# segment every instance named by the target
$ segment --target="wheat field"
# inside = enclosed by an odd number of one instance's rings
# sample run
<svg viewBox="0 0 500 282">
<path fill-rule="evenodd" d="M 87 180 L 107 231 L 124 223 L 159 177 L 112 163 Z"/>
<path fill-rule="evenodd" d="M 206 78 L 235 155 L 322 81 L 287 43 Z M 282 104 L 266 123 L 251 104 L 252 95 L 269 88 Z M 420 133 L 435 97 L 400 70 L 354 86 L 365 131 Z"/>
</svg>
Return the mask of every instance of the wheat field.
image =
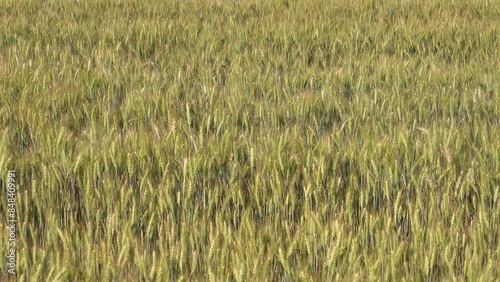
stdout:
<svg viewBox="0 0 500 282">
<path fill-rule="evenodd" d="M 500 281 L 500 2 L 491 0 L 418 1 L 380 0 L 342 1 L 200 0 L 192 1 L 156 0 L 1 0 L 0 5 L 0 222 L 0 281 Z M 15 170 L 16 273 L 9 273 L 8 191 L 10 170 Z"/>
</svg>

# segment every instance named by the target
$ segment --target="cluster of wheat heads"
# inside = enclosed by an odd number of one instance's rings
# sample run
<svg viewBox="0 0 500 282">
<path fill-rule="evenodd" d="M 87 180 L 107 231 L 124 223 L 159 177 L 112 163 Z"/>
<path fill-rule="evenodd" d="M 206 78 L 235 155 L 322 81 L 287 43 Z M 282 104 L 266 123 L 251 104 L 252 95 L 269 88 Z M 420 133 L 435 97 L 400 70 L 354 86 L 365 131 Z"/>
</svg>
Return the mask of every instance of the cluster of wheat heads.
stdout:
<svg viewBox="0 0 500 282">
<path fill-rule="evenodd" d="M 16 169 L 18 184 L 18 281 L 131 281 L 208 280 L 212 281 L 447 280 L 492 281 L 500 279 L 500 195 L 499 6 L 498 1 L 380 1 L 232 1 L 88 0 L 72 1 L 8 0 L 0 2 L 0 166 L 2 189 L 0 208 L 0 280 L 10 279 L 6 270 L 6 223 L 5 178 L 8 169 Z"/>
</svg>

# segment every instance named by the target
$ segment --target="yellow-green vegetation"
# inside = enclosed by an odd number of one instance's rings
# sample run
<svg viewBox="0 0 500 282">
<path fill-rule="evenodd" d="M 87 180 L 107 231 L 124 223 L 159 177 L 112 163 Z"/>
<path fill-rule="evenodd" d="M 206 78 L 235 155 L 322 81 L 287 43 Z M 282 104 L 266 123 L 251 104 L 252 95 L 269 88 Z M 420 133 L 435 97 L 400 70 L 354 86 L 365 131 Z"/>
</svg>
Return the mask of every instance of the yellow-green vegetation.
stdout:
<svg viewBox="0 0 500 282">
<path fill-rule="evenodd" d="M 0 208 L 0 280 L 13 279 L 7 274 L 6 187 L 8 169 L 17 170 L 17 279 L 21 281 L 224 281 L 437 280 L 498 281 L 500 277 L 500 43 L 500 2 L 492 0 L 420 1 L 379 0 L 361 1 L 278 1 L 48 0 L 4 0 L 0 2 L 0 165 L 2 189 Z"/>
</svg>

